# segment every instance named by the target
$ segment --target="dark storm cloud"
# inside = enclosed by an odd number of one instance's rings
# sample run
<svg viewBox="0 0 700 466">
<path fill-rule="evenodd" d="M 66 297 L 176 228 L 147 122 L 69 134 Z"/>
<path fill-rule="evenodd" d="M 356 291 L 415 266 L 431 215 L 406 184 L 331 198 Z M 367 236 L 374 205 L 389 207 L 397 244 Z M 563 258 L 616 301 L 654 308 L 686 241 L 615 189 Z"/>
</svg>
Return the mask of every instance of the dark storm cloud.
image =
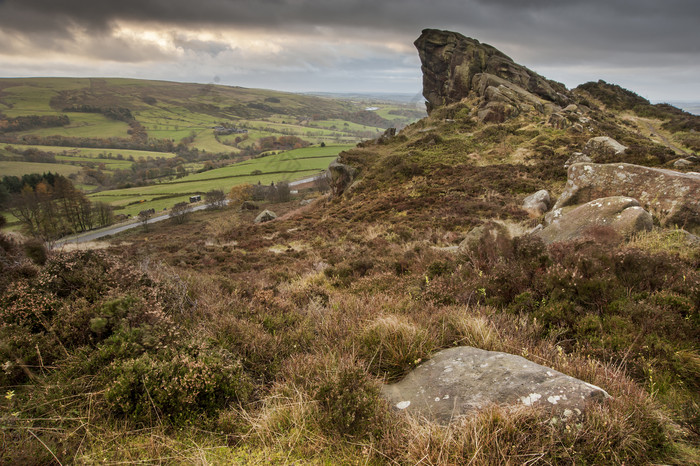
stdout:
<svg viewBox="0 0 700 466">
<path fill-rule="evenodd" d="M 675 76 L 695 75 L 700 59 L 700 0 L 690 0 L 309 0 L 121 0 L 117 1 L 73 0 L 0 0 L 0 37 L 5 55 L 28 56 L 32 48 L 46 52 L 72 53 L 79 58 L 81 47 L 86 57 L 125 62 L 166 59 L 167 50 L 158 50 L 157 44 L 144 47 L 146 51 L 119 33 L 119 26 L 125 23 L 146 29 L 155 27 L 170 34 L 172 44 L 189 57 L 213 57 L 238 56 L 230 41 L 196 37 L 179 31 L 229 31 L 267 35 L 269 41 L 282 36 L 291 43 L 300 38 L 312 38 L 311 47 L 280 52 L 279 60 L 297 60 L 311 70 L 350 65 L 354 60 L 341 57 L 349 51 L 323 50 L 324 44 L 356 43 L 357 53 L 384 59 L 389 49 L 400 55 L 406 69 L 417 64 L 411 43 L 425 27 L 454 30 L 500 48 L 515 60 L 531 67 L 586 66 L 592 69 L 637 68 L 637 72 L 650 72 L 662 66 Z M 372 67 L 367 73 L 376 75 L 381 69 Z M 368 57 L 367 63 L 381 63 Z M 254 61 L 242 62 L 254 68 Z"/>
<path fill-rule="evenodd" d="M 489 36 L 498 36 L 511 40 L 533 41 L 539 45 L 549 45 L 550 53 L 560 48 L 563 55 L 566 47 L 585 48 L 587 44 L 596 47 L 616 48 L 628 51 L 677 51 L 697 53 L 700 41 L 700 3 L 696 0 L 592 0 L 579 2 L 555 0 L 348 0 L 344 1 L 310 0 L 132 0 L 106 1 L 63 0 L 4 0 L 0 5 L 0 28 L 31 38 L 36 33 L 69 37 L 77 26 L 93 34 L 107 33 L 116 20 L 162 23 L 173 26 L 194 27 L 206 25 L 226 26 L 237 29 L 265 29 L 282 32 L 311 32 L 315 27 L 357 28 L 395 36 L 404 40 L 415 38 L 423 27 L 452 28 L 471 36 L 490 31 Z"/>
</svg>

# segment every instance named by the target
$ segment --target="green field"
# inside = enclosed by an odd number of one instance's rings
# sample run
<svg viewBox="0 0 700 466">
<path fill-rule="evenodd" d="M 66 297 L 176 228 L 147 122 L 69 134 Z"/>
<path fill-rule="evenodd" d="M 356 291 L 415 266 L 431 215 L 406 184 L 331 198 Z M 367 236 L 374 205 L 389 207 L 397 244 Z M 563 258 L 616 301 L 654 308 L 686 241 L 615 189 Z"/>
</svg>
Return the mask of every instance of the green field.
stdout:
<svg viewBox="0 0 700 466">
<path fill-rule="evenodd" d="M 43 151 L 50 152 L 68 157 L 77 158 L 92 158 L 99 159 L 101 154 L 106 162 L 111 157 L 116 157 L 120 154 L 126 159 L 132 156 L 134 160 L 154 158 L 171 158 L 177 156 L 173 153 L 169 152 L 156 152 L 139 150 L 121 149 L 83 148 L 77 147 L 32 145 L 22 144 L 3 144 L 3 148 L 8 145 L 20 150 L 24 150 L 32 148 Z"/>
<path fill-rule="evenodd" d="M 336 146 L 314 147 L 293 150 L 233 164 L 226 167 L 189 175 L 180 179 L 148 186 L 105 191 L 89 195 L 92 200 L 107 202 L 118 208 L 118 212 L 133 215 L 144 209 L 153 208 L 158 211 L 187 199 L 190 194 L 199 194 L 216 189 L 221 189 L 227 192 L 232 186 L 245 183 L 254 184 L 267 184 L 286 180 L 290 181 L 312 176 L 325 170 L 341 151 L 355 147 L 351 145 L 340 145 Z M 252 174 L 257 171 L 261 173 Z"/>
<path fill-rule="evenodd" d="M 0 177 L 5 176 L 15 176 L 20 177 L 27 174 L 37 173 L 40 174 L 51 172 L 66 176 L 80 171 L 80 167 L 66 164 L 48 163 L 12 162 L 14 161 L 0 161 Z"/>
<path fill-rule="evenodd" d="M 35 129 L 16 133 L 17 136 L 33 135 L 43 137 L 58 135 L 68 137 L 93 138 L 125 138 L 129 137 L 127 132 L 129 128 L 128 124 L 121 121 L 112 120 L 100 114 L 92 113 L 60 113 L 67 115 L 70 119 L 70 125 L 64 127 Z"/>
<path fill-rule="evenodd" d="M 108 175 L 135 167 L 133 161 L 178 157 L 175 153 L 110 148 L 109 138 L 120 138 L 120 145 L 131 144 L 135 148 L 144 142 L 130 142 L 130 124 L 106 117 L 115 109 L 126 109 L 151 139 L 187 145 L 178 167 L 142 166 L 126 182 L 121 172 L 119 183 L 158 183 L 136 188 L 108 190 L 110 177 L 106 177 L 105 186 L 94 186 L 95 178 L 87 174 L 78 176 L 74 182 L 85 189 L 104 189 L 90 195 L 91 199 L 108 201 L 126 213 L 135 213 L 146 208 L 162 209 L 187 198 L 190 194 L 201 193 L 214 189 L 229 190 L 232 185 L 244 183 L 268 183 L 303 178 L 323 171 L 339 152 L 353 146 L 361 140 L 375 137 L 386 129 L 360 123 L 375 120 L 364 110 L 369 106 L 378 106 L 377 114 L 396 125 L 409 124 L 412 120 L 388 114 L 391 109 L 411 109 L 398 104 L 379 103 L 215 85 L 104 78 L 10 78 L 0 80 L 0 119 L 27 116 L 67 115 L 71 123 L 63 127 L 35 128 L 22 131 L 0 133 L 6 142 L 0 142 L 1 175 L 20 175 L 50 171 L 66 175 L 80 172 L 82 167 L 98 168 Z M 259 139 L 270 137 L 296 136 L 312 144 L 326 143 L 326 148 L 316 146 L 256 158 L 200 173 L 206 162 L 217 163 L 243 151 L 255 151 Z M 89 140 L 90 148 L 48 145 L 21 143 L 29 136 L 36 138 L 55 136 Z M 8 144 L 20 150 L 33 148 L 54 154 L 57 163 L 25 163 L 18 155 L 4 149 Z M 222 125 L 244 129 L 248 132 L 216 136 L 215 128 Z M 184 168 L 190 173 L 182 178 L 166 178 L 168 169 Z M 235 146 L 222 143 L 234 144 L 237 137 L 244 139 Z M 80 107 L 91 112 L 76 112 Z"/>
</svg>

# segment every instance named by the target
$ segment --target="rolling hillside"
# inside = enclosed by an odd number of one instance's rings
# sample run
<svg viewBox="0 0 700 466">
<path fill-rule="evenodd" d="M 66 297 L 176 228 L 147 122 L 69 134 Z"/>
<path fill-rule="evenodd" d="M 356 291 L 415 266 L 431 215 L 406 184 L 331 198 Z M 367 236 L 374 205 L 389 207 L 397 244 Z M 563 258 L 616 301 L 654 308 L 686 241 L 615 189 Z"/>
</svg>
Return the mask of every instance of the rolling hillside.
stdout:
<svg viewBox="0 0 700 466">
<path fill-rule="evenodd" d="M 28 78 L 24 79 L 0 79 L 0 176 L 18 176 L 50 172 L 69 176 L 72 182 L 87 192 L 95 192 L 92 198 L 108 201 L 120 213 L 132 215 L 137 208 L 163 208 L 190 195 L 214 188 L 227 190 L 237 183 L 259 181 L 269 183 L 317 173 L 326 167 L 340 151 L 363 139 L 375 137 L 390 126 L 401 127 L 421 116 L 409 105 L 386 100 L 342 99 L 225 86 L 119 79 Z M 312 162 L 301 151 L 280 158 L 268 155 L 305 147 L 315 148 L 325 154 Z M 253 179 L 242 175 L 252 161 L 236 168 L 237 163 L 263 155 L 267 156 L 255 163 L 262 176 Z M 291 168 L 289 163 L 297 154 L 302 160 Z M 125 211 L 124 206 L 139 201 L 146 202 Z M 150 204 L 154 197 L 160 197 L 160 202 Z M 124 192 L 137 193 L 125 198 Z"/>
</svg>

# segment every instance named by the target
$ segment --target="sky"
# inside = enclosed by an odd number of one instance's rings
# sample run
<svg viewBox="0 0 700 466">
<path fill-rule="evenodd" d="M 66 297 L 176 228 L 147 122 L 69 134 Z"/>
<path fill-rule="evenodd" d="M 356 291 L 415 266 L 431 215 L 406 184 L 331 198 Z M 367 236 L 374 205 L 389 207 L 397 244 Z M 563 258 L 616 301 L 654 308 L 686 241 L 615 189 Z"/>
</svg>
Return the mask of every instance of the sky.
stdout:
<svg viewBox="0 0 700 466">
<path fill-rule="evenodd" d="M 700 101 L 700 0 L 227 0 L 0 0 L 0 77 L 68 76 L 77 77 L 124 77 L 232 85 L 297 92 L 374 92 L 421 93 L 422 86 L 420 63 L 413 42 L 425 27 L 455 31 L 496 47 L 521 64 L 570 88 L 588 81 L 601 79 L 620 85 L 654 101 Z"/>
</svg>

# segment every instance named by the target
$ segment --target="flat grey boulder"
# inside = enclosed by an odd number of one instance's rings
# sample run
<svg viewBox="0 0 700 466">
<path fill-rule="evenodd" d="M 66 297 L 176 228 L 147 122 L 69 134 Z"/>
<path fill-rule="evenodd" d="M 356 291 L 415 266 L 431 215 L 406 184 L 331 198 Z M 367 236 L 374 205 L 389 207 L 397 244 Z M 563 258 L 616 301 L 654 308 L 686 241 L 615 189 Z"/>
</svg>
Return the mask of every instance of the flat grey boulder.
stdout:
<svg viewBox="0 0 700 466">
<path fill-rule="evenodd" d="M 583 152 L 588 155 L 619 155 L 625 152 L 627 147 L 621 144 L 613 138 L 606 136 L 602 136 L 589 139 L 584 147 Z"/>
<path fill-rule="evenodd" d="M 614 196 L 594 200 L 579 206 L 568 209 L 556 208 L 546 215 L 547 226 L 534 234 L 542 239 L 546 245 L 554 242 L 567 241 L 587 236 L 592 227 L 608 227 L 624 238 L 628 238 L 633 234 L 640 231 L 650 231 L 653 227 L 652 216 L 640 206 L 636 199 L 622 196 Z"/>
<path fill-rule="evenodd" d="M 535 193 L 525 198 L 522 205 L 523 210 L 527 211 L 530 216 L 534 218 L 538 217 L 547 212 L 551 204 L 551 199 L 548 190 L 540 190 Z"/>
<path fill-rule="evenodd" d="M 271 211 L 266 209 L 257 216 L 254 221 L 256 223 L 262 223 L 267 222 L 273 220 L 277 218 L 277 215 L 273 212 Z"/>
<path fill-rule="evenodd" d="M 568 179 L 566 187 L 554 206 L 554 210 L 568 206 L 581 204 L 600 198 L 612 196 L 627 196 L 638 200 L 640 205 L 657 217 L 663 227 L 677 225 L 694 233 L 700 228 L 700 173 L 683 173 L 673 170 L 653 168 L 624 163 L 606 164 L 578 163 L 570 166 L 568 170 Z"/>
<path fill-rule="evenodd" d="M 673 167 L 676 168 L 686 168 L 690 167 L 694 165 L 694 162 L 691 161 L 683 158 L 677 160 L 673 163 Z"/>
<path fill-rule="evenodd" d="M 566 375 L 555 370 L 532 362 L 522 357 L 506 353 L 489 351 L 463 346 L 440 351 L 429 360 L 419 366 L 401 381 L 382 388 L 382 394 L 394 407 L 444 425 L 459 417 L 476 411 L 493 404 L 512 406 L 522 405 L 540 407 L 551 410 L 561 420 L 574 419 L 584 412 L 589 402 L 603 400 L 609 396 L 603 389 Z"/>
</svg>

